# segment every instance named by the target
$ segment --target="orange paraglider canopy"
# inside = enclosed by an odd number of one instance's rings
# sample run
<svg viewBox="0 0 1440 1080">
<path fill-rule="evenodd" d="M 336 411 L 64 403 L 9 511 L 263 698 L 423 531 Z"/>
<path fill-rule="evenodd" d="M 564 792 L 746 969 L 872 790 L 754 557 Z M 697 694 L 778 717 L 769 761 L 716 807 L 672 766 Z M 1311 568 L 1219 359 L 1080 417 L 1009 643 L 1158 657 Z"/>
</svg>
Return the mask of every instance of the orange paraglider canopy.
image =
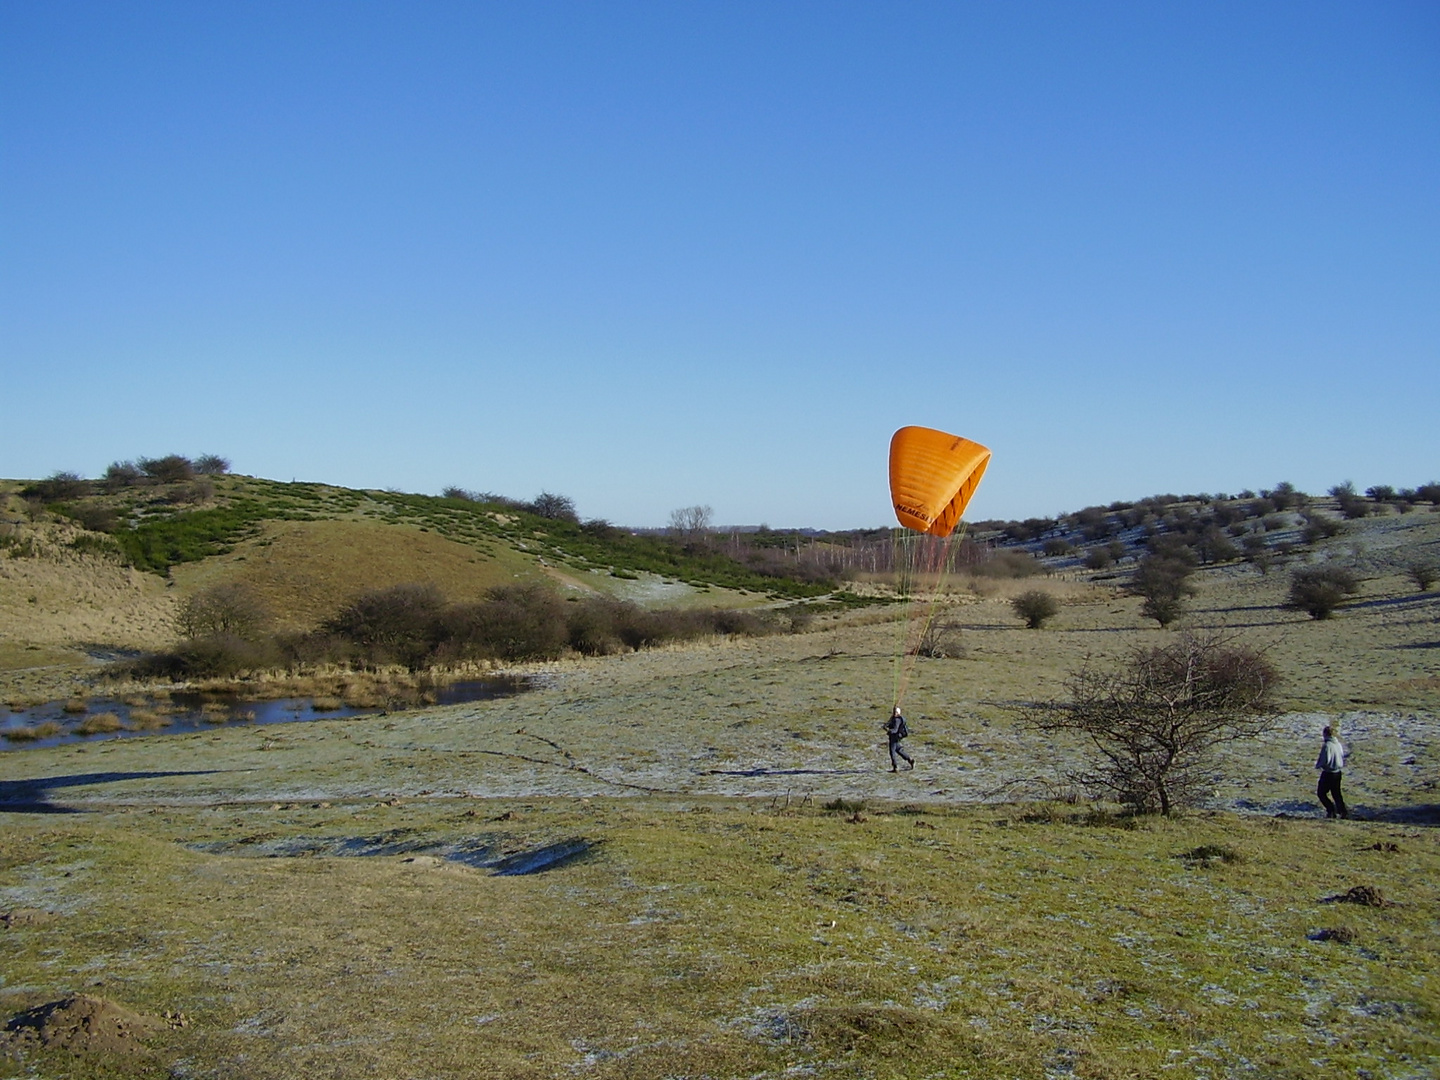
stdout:
<svg viewBox="0 0 1440 1080">
<path fill-rule="evenodd" d="M 959 522 L 991 458 L 990 449 L 967 439 L 924 427 L 907 426 L 896 432 L 891 441 L 889 467 L 892 500 L 898 520 L 906 528 L 941 537 L 949 536 Z"/>
</svg>

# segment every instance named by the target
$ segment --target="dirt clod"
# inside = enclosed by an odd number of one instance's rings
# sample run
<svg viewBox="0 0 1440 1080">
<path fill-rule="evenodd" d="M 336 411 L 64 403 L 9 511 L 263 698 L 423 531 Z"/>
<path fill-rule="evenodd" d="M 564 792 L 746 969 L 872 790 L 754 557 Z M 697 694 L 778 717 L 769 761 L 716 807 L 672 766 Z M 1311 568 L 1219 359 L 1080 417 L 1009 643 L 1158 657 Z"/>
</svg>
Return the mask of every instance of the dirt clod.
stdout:
<svg viewBox="0 0 1440 1080">
<path fill-rule="evenodd" d="M 1327 898 L 1327 902 L 1347 903 L 1370 907 L 1381 908 L 1392 906 L 1393 902 L 1385 898 L 1379 889 L 1370 885 L 1358 885 L 1351 888 L 1344 893 Z"/>
<path fill-rule="evenodd" d="M 56 913 L 30 908 L 17 908 L 0 913 L 0 924 L 7 929 L 24 926 L 41 925 L 48 923 L 59 917 Z"/>
<path fill-rule="evenodd" d="M 128 1054 L 144 1052 L 142 1038 L 168 1026 L 167 1021 L 141 1015 L 105 999 L 82 994 L 78 994 L 29 1009 L 12 1017 L 0 1034 L 0 1045 L 19 1047 L 27 1045 L 64 1048 L 72 1051 Z"/>
</svg>

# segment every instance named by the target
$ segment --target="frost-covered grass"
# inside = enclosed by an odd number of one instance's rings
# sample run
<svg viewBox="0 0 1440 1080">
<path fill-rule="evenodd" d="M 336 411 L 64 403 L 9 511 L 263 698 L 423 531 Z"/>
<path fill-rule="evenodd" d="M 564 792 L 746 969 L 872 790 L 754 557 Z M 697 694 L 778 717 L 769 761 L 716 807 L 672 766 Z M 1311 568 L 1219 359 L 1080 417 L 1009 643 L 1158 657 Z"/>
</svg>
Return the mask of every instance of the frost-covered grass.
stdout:
<svg viewBox="0 0 1440 1080">
<path fill-rule="evenodd" d="M 852 807 L 627 798 L 196 809 L 76 818 L 11 815 L 0 843 L 0 906 L 57 911 L 57 919 L 4 932 L 2 1002 L 11 1011 L 80 990 L 143 1012 L 183 1011 L 191 1024 L 157 1037 L 139 1075 L 235 1076 L 620 1077 L 942 1076 L 1019 1077 L 1430 1076 L 1440 1064 L 1434 921 L 1440 853 L 1434 831 L 1219 815 L 1134 822 L 1068 807 Z M 598 843 L 591 857 L 527 877 L 501 877 L 420 854 L 361 859 L 246 857 L 296 840 L 358 836 L 421 843 L 481 839 L 499 854 L 581 836 Z M 106 1076 L 105 1067 L 53 1056 L 11 1066 L 19 1074 Z M 1327 900 L 1363 883 L 1394 903 L 1376 908 Z"/>
</svg>

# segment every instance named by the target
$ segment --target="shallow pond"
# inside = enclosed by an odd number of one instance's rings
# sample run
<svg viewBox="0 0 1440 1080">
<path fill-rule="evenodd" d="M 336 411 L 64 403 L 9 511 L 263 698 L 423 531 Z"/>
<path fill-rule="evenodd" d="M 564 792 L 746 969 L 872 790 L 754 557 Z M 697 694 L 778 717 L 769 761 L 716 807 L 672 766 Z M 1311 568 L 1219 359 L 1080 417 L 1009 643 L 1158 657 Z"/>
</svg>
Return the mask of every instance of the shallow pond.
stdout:
<svg viewBox="0 0 1440 1080">
<path fill-rule="evenodd" d="M 510 696 L 530 688 L 525 679 L 504 677 L 456 682 L 430 692 L 427 697 L 397 698 L 383 706 L 356 707 L 308 697 L 256 700 L 233 695 L 206 693 L 174 693 L 142 699 L 130 696 L 123 700 L 101 697 L 85 700 L 83 712 L 72 702 L 57 701 L 15 711 L 0 705 L 0 751 L 120 738 L 183 733 L 236 724 L 263 725 L 347 718 L 421 707 L 458 704 Z"/>
</svg>

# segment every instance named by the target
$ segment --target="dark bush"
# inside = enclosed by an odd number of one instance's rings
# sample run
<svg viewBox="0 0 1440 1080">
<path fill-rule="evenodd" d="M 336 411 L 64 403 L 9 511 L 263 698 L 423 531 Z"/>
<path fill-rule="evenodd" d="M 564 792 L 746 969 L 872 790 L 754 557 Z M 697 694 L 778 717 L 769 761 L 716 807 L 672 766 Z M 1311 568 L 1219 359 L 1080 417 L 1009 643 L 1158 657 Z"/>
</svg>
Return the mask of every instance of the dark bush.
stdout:
<svg viewBox="0 0 1440 1080">
<path fill-rule="evenodd" d="M 1415 490 L 1415 495 L 1418 500 L 1427 501 L 1436 505 L 1440 505 L 1440 482 L 1433 481 L 1420 486 Z"/>
<path fill-rule="evenodd" d="M 1218 527 L 1211 525 L 1194 537 L 1191 546 L 1202 563 L 1206 564 L 1231 561 L 1240 557 L 1240 551 L 1225 535 Z"/>
<path fill-rule="evenodd" d="M 151 459 L 140 458 L 137 463 L 139 467 L 146 476 L 160 483 L 174 483 L 192 480 L 195 472 L 193 463 L 189 459 L 177 454 L 172 454 L 161 458 Z"/>
<path fill-rule="evenodd" d="M 221 634 L 183 640 L 172 651 L 147 658 L 133 666 L 136 674 L 182 679 L 228 677 L 267 669 L 280 664 L 282 657 L 273 640 L 254 641 L 231 635 Z"/>
<path fill-rule="evenodd" d="M 1357 520 L 1368 516 L 1376 509 L 1376 505 L 1363 497 L 1356 495 L 1350 495 L 1337 498 L 1338 508 L 1346 520 Z"/>
<path fill-rule="evenodd" d="M 194 473 L 211 476 L 228 474 L 232 465 L 228 459 L 212 454 L 205 454 L 196 459 L 193 465 Z"/>
<path fill-rule="evenodd" d="M 323 625 L 322 629 L 362 647 L 376 663 L 391 660 L 415 667 L 424 663 L 442 639 L 441 614 L 445 605 L 439 590 L 432 584 L 405 584 L 363 594 L 345 606 Z"/>
<path fill-rule="evenodd" d="M 588 536 L 605 541 L 616 541 L 626 536 L 630 535 L 627 531 L 615 526 L 605 519 L 588 519 L 580 525 L 581 531 Z"/>
<path fill-rule="evenodd" d="M 1087 569 L 1096 570 L 1106 569 L 1113 564 L 1114 560 L 1107 546 L 1098 546 L 1087 549 L 1082 563 Z"/>
<path fill-rule="evenodd" d="M 1059 610 L 1059 603 L 1052 595 L 1042 590 L 1034 589 L 1020 594 L 1011 600 L 1011 605 L 1016 615 L 1025 621 L 1027 628 L 1038 629 L 1042 627 L 1044 622 L 1056 615 Z"/>
<path fill-rule="evenodd" d="M 1245 560 L 1253 565 L 1260 571 L 1262 575 L 1267 574 L 1273 562 L 1274 554 L 1267 544 L 1263 536 L 1258 534 L 1249 534 L 1242 539 L 1242 546 Z"/>
<path fill-rule="evenodd" d="M 1346 568 L 1331 563 L 1297 569 L 1292 576 L 1287 606 L 1307 612 L 1312 618 L 1319 619 L 1329 618 L 1333 612 L 1346 598 L 1359 592 L 1359 583 L 1354 573 Z"/>
<path fill-rule="evenodd" d="M 563 653 L 567 643 L 568 631 L 564 601 L 549 587 L 537 584 L 518 584 L 498 587 L 489 591 L 483 601 L 450 608 L 444 619 L 445 636 L 451 644 L 465 651 L 512 661 L 556 658 Z"/>
<path fill-rule="evenodd" d="M 46 504 L 71 500 L 90 494 L 92 484 L 75 473 L 62 471 L 57 472 L 25 489 L 25 493 L 32 496 L 40 502 Z"/>
<path fill-rule="evenodd" d="M 1044 573 L 1044 567 L 1032 556 L 1025 552 L 1010 550 L 1000 550 L 992 553 L 982 562 L 973 568 L 972 573 L 980 576 L 998 578 L 1022 578 Z"/>
<path fill-rule="evenodd" d="M 179 485 L 172 492 L 167 501 L 179 505 L 190 505 L 206 502 L 214 497 L 215 489 L 214 483 L 207 479 L 198 479 L 192 482 Z"/>
<path fill-rule="evenodd" d="M 1407 567 L 1406 573 L 1420 592 L 1428 592 L 1434 583 L 1440 576 L 1440 568 L 1435 563 L 1425 562 L 1414 562 Z"/>
<path fill-rule="evenodd" d="M 139 484 L 144 478 L 144 473 L 135 463 L 127 461 L 121 462 L 117 461 L 108 466 L 103 478 L 103 483 L 107 492 L 113 493 Z"/>
<path fill-rule="evenodd" d="M 1017 522 L 1009 522 L 1002 528 L 1003 535 L 1009 540 L 1022 543 L 1037 539 L 1056 528 L 1059 523 L 1054 519 L 1045 519 L 1033 518 Z"/>
<path fill-rule="evenodd" d="M 1302 537 L 1306 543 L 1313 544 L 1322 539 L 1328 539 L 1340 533 L 1343 529 L 1342 523 L 1327 515 L 1316 512 L 1305 513 L 1305 525 L 1302 530 Z"/>
<path fill-rule="evenodd" d="M 1299 491 L 1289 481 L 1280 481 L 1272 491 L 1261 491 L 1261 496 L 1267 498 L 1274 504 L 1275 510 L 1282 511 L 1297 509 L 1305 505 L 1309 498 L 1305 493 Z"/>
<path fill-rule="evenodd" d="M 1066 539 L 1057 537 L 1045 540 L 1042 546 L 1043 554 L 1048 557 L 1062 557 L 1070 554 L 1073 550 L 1072 544 Z"/>
<path fill-rule="evenodd" d="M 593 656 L 610 655 L 628 647 L 621 629 L 630 626 L 643 614 L 636 606 L 623 601 L 596 597 L 575 602 L 567 612 L 567 645 L 574 651 L 583 655 Z"/>
<path fill-rule="evenodd" d="M 542 491 L 530 505 L 530 509 L 541 517 L 578 523 L 578 517 L 573 500 L 565 496 Z"/>
<path fill-rule="evenodd" d="M 119 525 L 118 514 L 114 508 L 99 502 L 84 502 L 67 509 L 66 513 L 81 524 L 84 528 L 97 532 L 113 532 Z"/>
<path fill-rule="evenodd" d="M 1197 589 L 1188 579 L 1193 571 L 1193 563 L 1178 555 L 1157 554 L 1152 552 L 1143 558 L 1135 569 L 1130 586 L 1132 592 L 1143 597 L 1141 612 L 1145 617 L 1154 619 L 1162 628 L 1168 626 L 1182 614 L 1185 598 L 1195 595 Z"/>
<path fill-rule="evenodd" d="M 1253 499 L 1248 508 L 1250 516 L 1258 518 L 1263 518 L 1276 512 L 1277 507 L 1274 501 L 1268 498 Z"/>
</svg>

